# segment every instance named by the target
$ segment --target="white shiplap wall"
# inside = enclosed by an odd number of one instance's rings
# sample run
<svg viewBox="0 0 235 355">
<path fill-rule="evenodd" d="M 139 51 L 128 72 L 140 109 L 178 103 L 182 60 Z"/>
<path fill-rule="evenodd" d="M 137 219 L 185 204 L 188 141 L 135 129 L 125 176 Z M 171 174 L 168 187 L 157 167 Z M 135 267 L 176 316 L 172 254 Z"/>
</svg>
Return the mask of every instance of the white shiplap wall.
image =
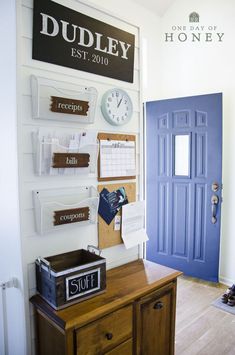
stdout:
<svg viewBox="0 0 235 355">
<path fill-rule="evenodd" d="M 37 256 L 47 256 L 82 248 L 86 248 L 88 244 L 98 245 L 97 225 L 70 228 L 42 236 L 37 235 L 35 230 L 34 211 L 32 197 L 32 190 L 36 189 L 68 187 L 82 185 L 98 185 L 96 176 L 82 177 L 74 176 L 57 176 L 39 177 L 34 174 L 33 167 L 33 152 L 31 138 L 31 133 L 41 127 L 68 129 L 90 128 L 95 129 L 99 132 L 120 132 L 137 135 L 137 199 L 141 198 L 142 175 L 141 171 L 142 121 L 140 59 L 140 50 L 139 45 L 140 41 L 139 28 L 78 1 L 72 0 L 56 1 L 61 4 L 134 34 L 136 38 L 134 83 L 132 84 L 104 77 L 34 60 L 32 58 L 33 0 L 19 0 L 17 9 L 18 29 L 18 145 L 19 167 L 20 206 L 21 214 L 21 237 L 23 258 L 26 318 L 28 338 L 28 353 L 33 354 L 34 335 L 32 318 L 33 310 L 29 307 L 28 298 L 35 293 L 35 278 L 34 261 Z M 94 86 L 98 91 L 98 96 L 95 123 L 91 125 L 85 125 L 77 123 L 56 122 L 32 119 L 32 103 L 30 83 L 30 78 L 32 74 L 50 79 L 88 86 Z M 132 119 L 127 125 L 120 127 L 115 127 L 108 124 L 102 116 L 100 109 L 101 98 L 105 91 L 113 87 L 119 87 L 127 90 L 133 101 L 134 107 L 134 114 Z M 107 258 L 107 267 L 109 268 L 137 259 L 139 255 L 138 247 L 128 250 L 122 245 L 103 250 L 103 256 Z M 32 351 L 31 346 L 32 339 Z"/>
</svg>

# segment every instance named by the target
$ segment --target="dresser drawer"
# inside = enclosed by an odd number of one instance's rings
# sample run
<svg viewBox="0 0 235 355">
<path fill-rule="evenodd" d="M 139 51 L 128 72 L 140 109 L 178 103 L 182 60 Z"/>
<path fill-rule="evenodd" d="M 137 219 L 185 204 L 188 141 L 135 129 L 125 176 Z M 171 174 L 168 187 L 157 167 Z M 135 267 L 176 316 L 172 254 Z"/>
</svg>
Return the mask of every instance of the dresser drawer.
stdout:
<svg viewBox="0 0 235 355">
<path fill-rule="evenodd" d="M 87 355 L 102 354 L 110 350 L 121 343 L 128 339 L 132 337 L 132 324 L 133 320 L 132 313 L 132 305 L 130 305 L 114 312 L 98 320 L 93 322 L 88 325 L 78 329 L 76 332 L 76 355 Z"/>
<path fill-rule="evenodd" d="M 107 355 L 132 355 L 133 353 L 132 349 L 133 345 L 132 339 L 129 339 L 129 340 L 116 347 L 112 350 L 104 354 Z"/>
</svg>

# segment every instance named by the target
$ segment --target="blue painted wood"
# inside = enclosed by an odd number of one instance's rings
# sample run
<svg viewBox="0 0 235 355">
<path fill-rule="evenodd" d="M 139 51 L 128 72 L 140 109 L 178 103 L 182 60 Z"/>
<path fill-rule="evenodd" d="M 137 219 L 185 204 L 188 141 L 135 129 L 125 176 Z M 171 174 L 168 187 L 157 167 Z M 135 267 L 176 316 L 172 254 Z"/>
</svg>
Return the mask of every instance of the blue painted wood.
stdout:
<svg viewBox="0 0 235 355">
<path fill-rule="evenodd" d="M 147 184 L 147 232 L 150 240 L 147 244 L 147 259 L 181 270 L 188 275 L 212 281 L 218 281 L 219 252 L 220 240 L 221 197 L 222 175 L 222 93 L 183 98 L 148 102 L 146 108 Z M 175 176 L 175 152 L 174 147 L 175 135 L 190 134 L 190 169 L 189 176 Z M 214 193 L 219 197 L 216 225 L 211 222 L 212 212 L 211 198 Z M 213 182 L 218 182 L 220 187 L 219 191 L 213 192 L 211 187 Z"/>
</svg>

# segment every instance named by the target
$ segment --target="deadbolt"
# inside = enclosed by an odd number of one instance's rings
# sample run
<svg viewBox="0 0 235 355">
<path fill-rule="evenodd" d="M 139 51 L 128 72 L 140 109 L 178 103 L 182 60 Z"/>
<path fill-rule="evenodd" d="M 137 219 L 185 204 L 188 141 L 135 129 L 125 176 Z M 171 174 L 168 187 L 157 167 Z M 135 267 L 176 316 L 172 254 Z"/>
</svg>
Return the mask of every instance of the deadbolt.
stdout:
<svg viewBox="0 0 235 355">
<path fill-rule="evenodd" d="M 219 189 L 219 184 L 217 182 L 213 182 L 212 184 L 212 188 L 211 186 L 213 192 L 217 192 Z"/>
</svg>

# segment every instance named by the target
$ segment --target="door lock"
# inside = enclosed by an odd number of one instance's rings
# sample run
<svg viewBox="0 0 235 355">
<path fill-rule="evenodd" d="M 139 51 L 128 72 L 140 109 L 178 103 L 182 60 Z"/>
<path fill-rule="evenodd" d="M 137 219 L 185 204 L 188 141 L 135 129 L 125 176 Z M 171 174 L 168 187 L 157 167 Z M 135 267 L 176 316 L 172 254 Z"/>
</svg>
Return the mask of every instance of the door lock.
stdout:
<svg viewBox="0 0 235 355">
<path fill-rule="evenodd" d="M 217 192 L 219 189 L 219 183 L 215 182 L 213 182 L 211 188 L 213 192 Z"/>
</svg>

